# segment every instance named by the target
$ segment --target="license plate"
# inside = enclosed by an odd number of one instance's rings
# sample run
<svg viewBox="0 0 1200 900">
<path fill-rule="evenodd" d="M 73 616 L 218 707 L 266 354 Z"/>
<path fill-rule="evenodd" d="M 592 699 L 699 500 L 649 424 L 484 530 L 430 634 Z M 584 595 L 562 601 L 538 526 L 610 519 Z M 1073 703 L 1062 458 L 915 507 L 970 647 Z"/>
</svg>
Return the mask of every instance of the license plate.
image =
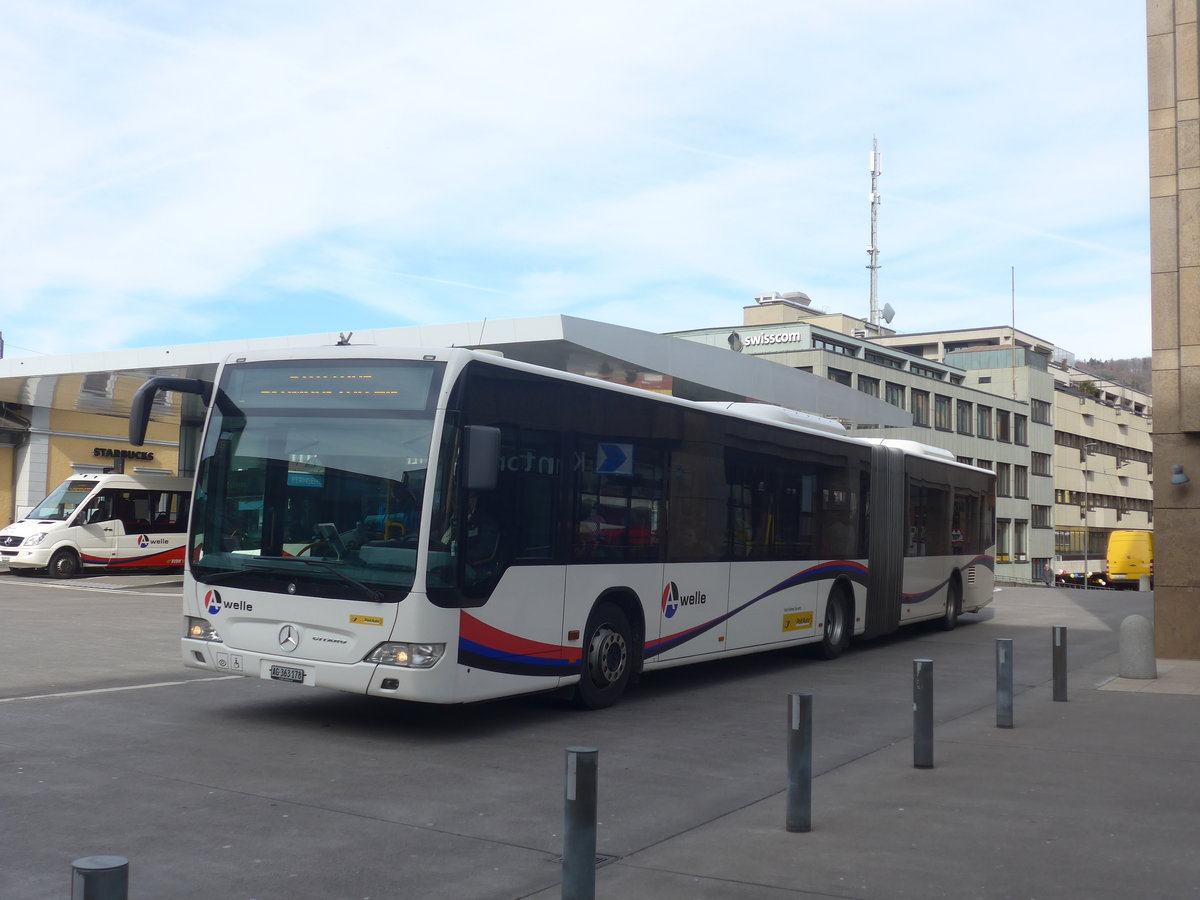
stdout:
<svg viewBox="0 0 1200 900">
<path fill-rule="evenodd" d="M 299 668 L 276 665 L 271 665 L 269 669 L 269 675 L 271 679 L 294 683 L 303 684 L 305 679 L 305 674 L 304 670 Z"/>
</svg>

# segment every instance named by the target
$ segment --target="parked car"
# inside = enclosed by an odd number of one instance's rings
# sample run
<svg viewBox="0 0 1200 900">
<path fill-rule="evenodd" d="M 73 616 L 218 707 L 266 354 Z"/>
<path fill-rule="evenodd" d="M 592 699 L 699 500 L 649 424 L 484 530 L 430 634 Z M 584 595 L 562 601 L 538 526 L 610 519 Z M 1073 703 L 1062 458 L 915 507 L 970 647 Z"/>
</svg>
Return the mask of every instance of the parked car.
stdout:
<svg viewBox="0 0 1200 900">
<path fill-rule="evenodd" d="M 1085 580 L 1085 572 L 1068 572 L 1064 570 L 1056 574 L 1055 580 L 1056 586 L 1083 587 Z M 1086 582 L 1089 587 L 1107 588 L 1109 583 L 1105 572 L 1087 572 L 1086 577 Z"/>
</svg>

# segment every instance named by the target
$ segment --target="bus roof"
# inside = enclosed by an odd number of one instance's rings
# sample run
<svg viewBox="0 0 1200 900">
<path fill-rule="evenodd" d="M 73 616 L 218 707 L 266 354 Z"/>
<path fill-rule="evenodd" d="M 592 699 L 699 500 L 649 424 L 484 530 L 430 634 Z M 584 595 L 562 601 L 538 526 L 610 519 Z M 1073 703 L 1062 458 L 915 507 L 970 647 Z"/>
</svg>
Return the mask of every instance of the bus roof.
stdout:
<svg viewBox="0 0 1200 900">
<path fill-rule="evenodd" d="M 762 423 L 777 427 L 818 434 L 854 443 L 895 447 L 910 455 L 915 455 L 974 469 L 980 468 L 962 463 L 948 450 L 912 440 L 852 436 L 839 421 L 810 412 L 792 409 L 773 404 L 744 401 L 696 401 L 658 393 L 593 377 L 505 357 L 501 351 L 460 347 L 387 347 L 376 345 L 347 345 L 263 350 L 229 354 L 224 363 L 317 359 L 383 359 L 396 358 L 448 362 L 458 369 L 472 361 L 587 385 L 661 402 Z"/>
</svg>

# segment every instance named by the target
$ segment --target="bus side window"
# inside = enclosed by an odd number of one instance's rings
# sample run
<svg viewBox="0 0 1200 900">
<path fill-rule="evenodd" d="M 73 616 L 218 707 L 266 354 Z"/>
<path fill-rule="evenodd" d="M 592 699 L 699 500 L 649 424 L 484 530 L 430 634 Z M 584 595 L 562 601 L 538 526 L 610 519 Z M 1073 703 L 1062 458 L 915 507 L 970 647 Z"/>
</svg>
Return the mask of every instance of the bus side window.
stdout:
<svg viewBox="0 0 1200 900">
<path fill-rule="evenodd" d="M 106 491 L 101 493 L 91 500 L 83 512 L 82 523 L 89 525 L 112 520 L 114 518 L 111 492 Z"/>
<path fill-rule="evenodd" d="M 114 514 L 114 518 L 119 519 L 124 526 L 127 532 L 135 529 L 134 521 L 135 519 L 135 513 L 132 501 L 126 496 L 122 495 L 114 498 L 113 504 Z"/>
<path fill-rule="evenodd" d="M 121 521 L 127 533 L 138 532 L 145 532 L 150 530 L 150 517 L 149 500 L 145 491 L 122 490 L 111 492 L 113 507 L 113 517 Z"/>
<path fill-rule="evenodd" d="M 593 435 L 577 435 L 576 453 L 579 464 L 575 481 L 575 524 L 572 538 L 572 557 L 578 561 L 603 558 L 609 561 L 653 561 L 659 557 L 660 521 L 664 519 L 664 455 L 662 449 L 651 441 L 618 443 Z"/>
<path fill-rule="evenodd" d="M 150 526 L 149 531 L 153 533 L 166 533 L 179 532 L 185 530 L 180 518 L 181 494 L 173 491 L 163 491 L 161 492 L 151 492 L 149 505 L 150 513 Z"/>
</svg>

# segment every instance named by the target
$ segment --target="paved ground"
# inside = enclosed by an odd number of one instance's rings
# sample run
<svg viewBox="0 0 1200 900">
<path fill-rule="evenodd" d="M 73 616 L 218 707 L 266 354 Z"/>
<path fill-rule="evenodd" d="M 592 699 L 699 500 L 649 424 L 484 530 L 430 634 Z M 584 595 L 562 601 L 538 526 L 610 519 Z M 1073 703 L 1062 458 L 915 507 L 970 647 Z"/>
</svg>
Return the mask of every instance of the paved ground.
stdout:
<svg viewBox="0 0 1200 900">
<path fill-rule="evenodd" d="M 1200 896 L 1200 854 L 1195 853 L 1200 755 L 1200 663 L 1160 660 L 1157 682 L 1118 679 L 1118 625 L 1128 613 L 1151 614 L 1151 595 L 1044 588 L 1003 589 L 992 606 L 948 634 L 922 627 L 857 647 L 833 663 L 781 652 L 651 674 L 613 710 L 581 714 L 545 696 L 467 707 L 433 708 L 240 679 L 215 678 L 178 666 L 179 600 L 171 579 L 102 576 L 62 583 L 0 575 L 0 899 L 49 900 L 70 896 L 70 860 L 98 853 L 131 859 L 131 898 L 274 900 L 321 898 L 559 898 L 564 750 L 573 745 L 600 749 L 599 897 L 728 898 L 1170 898 Z M 785 715 L 787 691 L 806 690 L 814 696 L 813 831 L 805 835 L 785 832 Z M 911 663 L 915 657 L 935 660 L 935 768 L 912 768 Z M 1015 729 L 995 728 L 994 642 L 999 636 L 1015 640 Z M 1069 701 L 1051 700 L 1051 625 L 1068 626 Z"/>
</svg>

